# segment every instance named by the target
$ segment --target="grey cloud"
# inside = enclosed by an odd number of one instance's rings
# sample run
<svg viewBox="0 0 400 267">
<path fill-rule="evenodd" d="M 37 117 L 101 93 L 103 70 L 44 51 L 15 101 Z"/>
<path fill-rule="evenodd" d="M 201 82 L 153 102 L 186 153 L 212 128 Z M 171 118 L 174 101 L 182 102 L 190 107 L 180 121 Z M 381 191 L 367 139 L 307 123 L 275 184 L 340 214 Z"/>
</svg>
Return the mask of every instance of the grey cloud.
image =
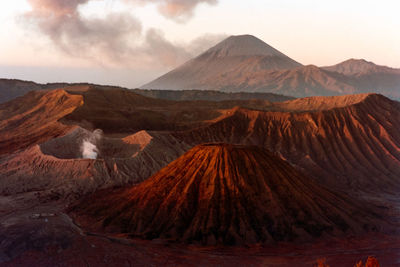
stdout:
<svg viewBox="0 0 400 267">
<path fill-rule="evenodd" d="M 104 56 L 113 61 L 118 61 L 122 59 L 124 55 L 130 52 L 129 39 L 141 37 L 142 27 L 140 22 L 129 14 L 125 13 L 110 14 L 106 18 L 102 19 L 95 18 L 89 19 L 82 17 L 78 11 L 79 5 L 87 3 L 89 0 L 74 0 L 70 1 L 58 0 L 29 0 L 33 10 L 24 15 L 24 19 L 32 25 L 35 25 L 40 32 L 49 37 L 58 48 L 71 55 L 76 56 L 99 60 L 99 56 Z"/>
<path fill-rule="evenodd" d="M 183 44 L 179 44 L 173 43 L 169 41 L 164 37 L 162 32 L 154 29 L 152 29 L 147 32 L 146 37 L 146 53 L 154 55 L 156 59 L 160 61 L 164 66 L 175 67 L 185 61 L 193 57 L 198 55 L 217 43 L 228 36 L 224 34 L 206 34 L 199 37 L 195 39 L 188 43 Z"/>
<path fill-rule="evenodd" d="M 160 13 L 167 18 L 171 19 L 178 22 L 186 22 L 189 18 L 193 16 L 193 11 L 199 4 L 204 3 L 208 4 L 213 5 L 217 4 L 218 0 L 126 0 L 124 1 L 129 2 L 138 3 L 144 5 L 150 3 L 156 4 Z"/>
<path fill-rule="evenodd" d="M 170 67 L 175 66 L 195 55 L 218 39 L 223 37 L 218 35 L 209 35 L 201 37 L 188 44 L 176 44 L 167 40 L 161 31 L 154 29 L 143 32 L 141 23 L 131 13 L 111 13 L 105 18 L 85 18 L 79 12 L 79 6 L 95 0 L 28 0 L 33 10 L 23 15 L 23 20 L 33 26 L 52 41 L 57 48 L 72 56 L 89 59 L 101 65 L 123 65 L 127 66 L 140 64 L 159 67 L 159 66 Z M 197 5 L 202 2 L 214 4 L 217 0 L 147 0 L 124 0 L 138 4 L 146 4 L 151 2 L 157 5 L 159 10 L 164 16 L 178 20 L 189 18 Z"/>
<path fill-rule="evenodd" d="M 187 47 L 188 51 L 190 51 L 190 52 L 192 56 L 196 56 L 200 54 L 208 49 L 212 46 L 217 44 L 219 42 L 228 37 L 228 35 L 226 34 L 205 34 L 199 37 L 198 37 L 191 42 Z"/>
</svg>

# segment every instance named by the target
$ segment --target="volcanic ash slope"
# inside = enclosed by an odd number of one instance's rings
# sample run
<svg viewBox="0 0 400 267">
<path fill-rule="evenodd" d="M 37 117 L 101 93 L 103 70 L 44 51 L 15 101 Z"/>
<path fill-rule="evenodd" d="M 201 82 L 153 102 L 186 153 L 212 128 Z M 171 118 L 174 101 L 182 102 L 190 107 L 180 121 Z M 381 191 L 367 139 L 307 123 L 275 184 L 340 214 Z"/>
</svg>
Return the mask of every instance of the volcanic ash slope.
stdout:
<svg viewBox="0 0 400 267">
<path fill-rule="evenodd" d="M 92 228 L 115 233 L 123 233 L 148 239 L 162 239 L 207 245 L 223 244 L 227 245 L 299 240 L 303 241 L 330 235 L 357 234 L 376 227 L 379 221 L 373 207 L 364 207 L 348 197 L 334 193 L 316 184 L 310 179 L 297 171 L 286 162 L 275 155 L 261 148 L 220 144 L 198 145 L 144 182 L 132 188 L 113 191 L 101 191 L 83 200 L 72 209 L 79 222 Z"/>
</svg>

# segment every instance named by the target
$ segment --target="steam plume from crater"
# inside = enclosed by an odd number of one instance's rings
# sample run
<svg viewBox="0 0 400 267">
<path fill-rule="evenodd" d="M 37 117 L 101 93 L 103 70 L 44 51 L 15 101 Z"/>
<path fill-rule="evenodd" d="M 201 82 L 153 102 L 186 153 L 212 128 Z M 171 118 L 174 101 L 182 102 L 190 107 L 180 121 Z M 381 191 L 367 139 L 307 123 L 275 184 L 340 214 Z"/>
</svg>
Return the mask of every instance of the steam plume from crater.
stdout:
<svg viewBox="0 0 400 267">
<path fill-rule="evenodd" d="M 80 149 L 82 153 L 82 158 L 87 159 L 97 159 L 99 152 L 97 145 L 102 138 L 103 133 L 101 129 L 97 129 L 91 133 L 88 137 L 83 139 Z"/>
<path fill-rule="evenodd" d="M 96 159 L 98 154 L 98 150 L 96 146 L 89 141 L 88 140 L 84 140 L 82 144 L 82 157 L 86 159 Z"/>
</svg>

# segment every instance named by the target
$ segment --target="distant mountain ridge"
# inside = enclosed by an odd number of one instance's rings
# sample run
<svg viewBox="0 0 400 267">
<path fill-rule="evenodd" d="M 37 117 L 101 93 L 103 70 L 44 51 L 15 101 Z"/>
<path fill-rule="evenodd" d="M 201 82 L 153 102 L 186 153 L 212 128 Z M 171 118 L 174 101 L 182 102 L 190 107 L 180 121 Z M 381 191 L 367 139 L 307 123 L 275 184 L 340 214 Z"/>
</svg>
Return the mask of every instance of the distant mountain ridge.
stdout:
<svg viewBox="0 0 400 267">
<path fill-rule="evenodd" d="M 140 87 L 146 89 L 161 89 L 178 90 L 189 89 L 214 90 L 228 92 L 266 92 L 287 95 L 296 97 L 319 96 L 325 96 L 362 93 L 371 92 L 380 93 L 395 99 L 400 99 L 400 69 L 396 69 L 377 65 L 362 59 L 351 59 L 333 66 L 319 67 L 311 65 L 305 66 L 297 62 L 252 35 L 241 35 L 239 36 L 232 36 L 224 40 L 204 53 L 149 83 Z"/>
<path fill-rule="evenodd" d="M 355 75 L 359 76 L 372 73 L 389 73 L 400 74 L 400 69 L 390 68 L 390 67 L 378 65 L 372 62 L 368 61 L 364 59 L 350 59 L 345 61 L 338 64 L 331 66 L 321 67 L 326 70 L 340 73 L 346 75 Z"/>
<path fill-rule="evenodd" d="M 129 89 L 116 86 L 98 85 L 87 83 L 52 83 L 42 84 L 28 81 L 13 79 L 0 79 L 0 103 L 3 103 L 24 95 L 31 91 L 62 89 L 72 92 L 84 91 L 94 87 L 106 90 L 119 89 L 131 90 L 138 94 L 149 97 L 176 101 L 193 100 L 221 101 L 234 100 L 240 100 L 261 99 L 273 102 L 278 102 L 293 99 L 293 97 L 280 95 L 271 93 L 261 93 L 243 92 L 231 93 L 206 90 L 155 90 L 133 89 Z"/>
</svg>

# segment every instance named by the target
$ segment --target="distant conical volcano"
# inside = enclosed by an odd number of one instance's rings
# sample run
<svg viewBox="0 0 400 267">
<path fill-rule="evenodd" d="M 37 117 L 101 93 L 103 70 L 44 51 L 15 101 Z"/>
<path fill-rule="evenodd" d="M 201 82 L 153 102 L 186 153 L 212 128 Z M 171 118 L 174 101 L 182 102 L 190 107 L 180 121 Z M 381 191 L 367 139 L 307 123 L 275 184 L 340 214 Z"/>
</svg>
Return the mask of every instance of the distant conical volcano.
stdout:
<svg viewBox="0 0 400 267">
<path fill-rule="evenodd" d="M 333 66 L 320 68 L 312 65 L 304 66 L 285 55 L 256 37 L 249 35 L 242 35 L 229 37 L 200 55 L 166 74 L 147 84 L 141 88 L 150 89 L 191 90 L 195 89 L 206 90 L 215 90 L 229 92 L 264 92 L 280 94 L 297 97 L 318 96 L 329 96 L 373 92 L 380 93 L 395 99 L 400 99 L 400 70 L 378 65 L 368 61 L 351 59 Z"/>
<path fill-rule="evenodd" d="M 97 194 L 75 206 L 76 215 L 89 216 L 92 226 L 96 225 L 110 231 L 130 234 L 148 239 L 160 238 L 178 241 L 200 243 L 209 245 L 220 244 L 237 244 L 263 242 L 271 242 L 298 239 L 302 240 L 320 236 L 324 233 L 334 234 L 352 233 L 366 230 L 371 221 L 372 206 L 368 213 L 352 199 L 334 193 L 317 185 L 274 154 L 260 148 L 221 144 L 210 144 L 197 146 L 138 186 L 128 189 Z"/>
<path fill-rule="evenodd" d="M 211 81 L 216 79 L 220 76 L 229 75 L 232 73 L 242 74 L 248 72 L 253 72 L 265 70 L 274 70 L 293 69 L 302 65 L 255 37 L 250 35 L 238 35 L 229 37 L 200 55 L 168 73 L 141 87 L 148 89 L 208 89 L 212 90 L 221 89 Z"/>
</svg>

